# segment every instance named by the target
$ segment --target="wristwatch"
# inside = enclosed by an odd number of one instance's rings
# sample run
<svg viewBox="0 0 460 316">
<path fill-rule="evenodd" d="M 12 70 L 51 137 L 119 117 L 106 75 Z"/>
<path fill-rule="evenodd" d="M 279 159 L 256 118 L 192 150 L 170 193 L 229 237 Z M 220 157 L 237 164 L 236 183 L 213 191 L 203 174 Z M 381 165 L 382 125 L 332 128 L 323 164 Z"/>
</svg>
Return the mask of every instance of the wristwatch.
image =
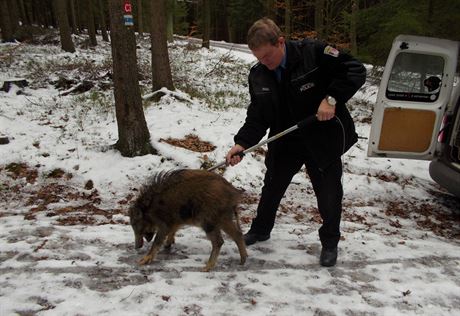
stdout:
<svg viewBox="0 0 460 316">
<path fill-rule="evenodd" d="M 335 98 L 331 96 L 327 96 L 326 99 L 328 103 L 332 106 L 335 106 L 337 102 Z"/>
</svg>

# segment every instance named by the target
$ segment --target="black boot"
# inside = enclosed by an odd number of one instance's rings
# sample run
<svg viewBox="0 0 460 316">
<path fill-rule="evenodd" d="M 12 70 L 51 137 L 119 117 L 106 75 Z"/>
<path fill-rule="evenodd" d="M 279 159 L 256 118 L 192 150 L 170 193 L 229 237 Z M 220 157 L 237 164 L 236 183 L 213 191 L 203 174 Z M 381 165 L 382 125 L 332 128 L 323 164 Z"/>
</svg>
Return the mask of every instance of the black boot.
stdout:
<svg viewBox="0 0 460 316">
<path fill-rule="evenodd" d="M 337 247 L 331 248 L 325 248 L 323 247 L 321 252 L 320 259 L 320 264 L 325 267 L 331 267 L 335 265 L 337 260 L 337 251 L 338 253 Z"/>
<path fill-rule="evenodd" d="M 270 238 L 270 234 L 265 235 L 263 234 L 251 233 L 249 232 L 244 235 L 244 239 L 247 246 L 248 246 L 260 241 L 265 241 L 269 239 Z"/>
</svg>

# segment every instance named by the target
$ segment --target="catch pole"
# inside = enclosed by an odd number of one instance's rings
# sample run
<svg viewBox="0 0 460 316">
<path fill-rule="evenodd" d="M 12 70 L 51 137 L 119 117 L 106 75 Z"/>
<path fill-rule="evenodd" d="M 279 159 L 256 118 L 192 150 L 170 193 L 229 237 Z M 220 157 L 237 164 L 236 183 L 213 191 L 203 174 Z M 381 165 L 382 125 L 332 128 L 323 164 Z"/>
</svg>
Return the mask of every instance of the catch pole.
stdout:
<svg viewBox="0 0 460 316">
<path fill-rule="evenodd" d="M 303 120 L 299 122 L 295 125 L 269 138 L 243 151 L 236 154 L 234 155 L 238 155 L 241 157 L 263 146 L 264 145 L 269 143 L 289 133 L 298 129 L 303 128 L 311 124 L 317 120 L 316 116 L 312 115 Z M 212 171 L 226 165 L 226 160 L 225 160 L 207 169 L 207 171 Z"/>
</svg>

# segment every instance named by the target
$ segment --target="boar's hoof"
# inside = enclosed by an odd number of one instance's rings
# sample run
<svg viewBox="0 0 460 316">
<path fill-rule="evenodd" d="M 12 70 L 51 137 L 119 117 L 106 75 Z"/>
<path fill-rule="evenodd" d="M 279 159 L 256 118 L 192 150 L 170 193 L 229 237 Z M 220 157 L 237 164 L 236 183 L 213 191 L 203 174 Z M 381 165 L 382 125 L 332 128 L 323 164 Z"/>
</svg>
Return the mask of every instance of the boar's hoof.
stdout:
<svg viewBox="0 0 460 316">
<path fill-rule="evenodd" d="M 139 262 L 139 265 L 145 265 L 151 263 L 153 260 L 153 256 L 149 255 L 144 256 Z"/>
<path fill-rule="evenodd" d="M 170 250 L 172 246 L 175 242 L 175 240 L 173 237 L 172 239 L 168 239 L 165 244 L 164 247 L 165 249 Z"/>
<path fill-rule="evenodd" d="M 202 268 L 202 272 L 210 272 L 215 266 L 215 264 L 211 264 L 209 263 L 207 264 L 206 265 L 206 266 Z"/>
</svg>

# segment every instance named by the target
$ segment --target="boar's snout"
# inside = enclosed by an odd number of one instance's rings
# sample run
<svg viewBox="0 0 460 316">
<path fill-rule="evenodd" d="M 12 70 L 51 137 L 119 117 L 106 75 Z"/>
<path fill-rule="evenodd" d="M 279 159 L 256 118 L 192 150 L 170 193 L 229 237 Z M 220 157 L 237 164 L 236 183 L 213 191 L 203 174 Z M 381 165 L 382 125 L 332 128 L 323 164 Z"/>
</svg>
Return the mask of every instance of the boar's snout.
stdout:
<svg viewBox="0 0 460 316">
<path fill-rule="evenodd" d="M 154 233 L 146 233 L 144 236 L 147 241 L 148 242 L 149 242 L 153 239 Z"/>
</svg>

